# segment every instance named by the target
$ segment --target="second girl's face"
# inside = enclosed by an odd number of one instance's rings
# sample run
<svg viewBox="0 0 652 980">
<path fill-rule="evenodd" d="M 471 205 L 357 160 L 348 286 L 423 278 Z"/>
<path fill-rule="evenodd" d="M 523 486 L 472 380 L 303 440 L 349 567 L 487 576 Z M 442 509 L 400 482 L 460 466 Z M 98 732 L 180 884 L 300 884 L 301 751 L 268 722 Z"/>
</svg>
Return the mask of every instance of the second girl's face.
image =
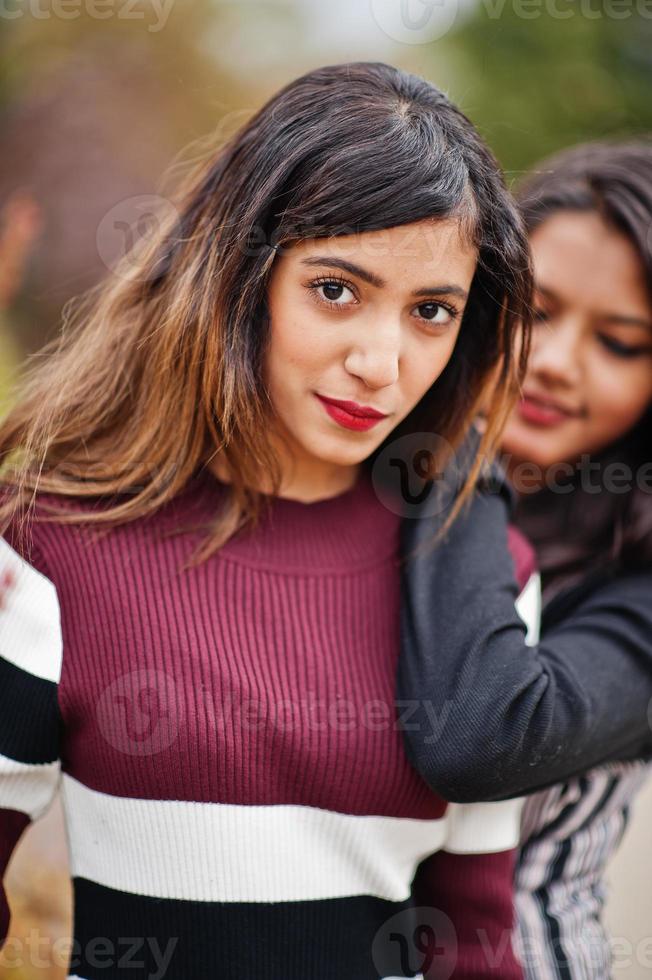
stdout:
<svg viewBox="0 0 652 980">
<path fill-rule="evenodd" d="M 300 240 L 278 255 L 272 268 L 268 290 L 270 340 L 265 363 L 267 386 L 275 408 L 294 450 L 304 464 L 351 467 L 365 459 L 415 406 L 443 371 L 453 352 L 476 264 L 477 250 L 461 237 L 457 220 L 424 221 L 360 234 Z"/>
<path fill-rule="evenodd" d="M 531 237 L 536 287 L 535 302 L 536 316 L 529 364 L 521 401 L 514 410 L 503 435 L 502 449 L 516 461 L 528 461 L 543 468 L 562 462 L 576 464 L 583 454 L 595 454 L 625 434 L 641 417 L 652 399 L 652 309 L 640 260 L 631 242 L 594 213 L 558 212 L 536 228 Z"/>
</svg>

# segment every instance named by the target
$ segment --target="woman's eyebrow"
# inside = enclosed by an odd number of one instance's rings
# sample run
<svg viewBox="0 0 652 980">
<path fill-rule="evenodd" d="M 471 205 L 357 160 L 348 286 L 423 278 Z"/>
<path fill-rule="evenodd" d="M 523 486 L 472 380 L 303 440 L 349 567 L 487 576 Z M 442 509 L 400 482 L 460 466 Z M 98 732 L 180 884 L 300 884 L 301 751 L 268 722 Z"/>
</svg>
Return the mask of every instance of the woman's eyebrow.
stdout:
<svg viewBox="0 0 652 980">
<path fill-rule="evenodd" d="M 323 255 L 325 256 L 313 256 L 301 260 L 301 264 L 311 266 L 328 265 L 341 269 L 380 289 L 386 285 L 386 281 L 377 275 L 347 260 L 334 256 Z M 440 295 L 455 295 L 464 300 L 468 298 L 468 292 L 458 285 L 452 284 L 446 284 L 437 286 L 427 287 L 412 291 L 414 296 L 422 296 L 435 294 Z"/>
<path fill-rule="evenodd" d="M 600 314 L 599 319 L 605 323 L 616 325 L 642 327 L 652 332 L 652 320 L 634 315 L 623 314 L 615 313 L 608 313 Z M 553 301 L 559 301 L 553 289 L 538 282 L 535 282 L 535 290 L 547 298 Z"/>
<path fill-rule="evenodd" d="M 616 325 L 642 327 L 652 332 L 652 321 L 643 317 L 614 313 L 603 316 L 605 322 Z"/>
</svg>

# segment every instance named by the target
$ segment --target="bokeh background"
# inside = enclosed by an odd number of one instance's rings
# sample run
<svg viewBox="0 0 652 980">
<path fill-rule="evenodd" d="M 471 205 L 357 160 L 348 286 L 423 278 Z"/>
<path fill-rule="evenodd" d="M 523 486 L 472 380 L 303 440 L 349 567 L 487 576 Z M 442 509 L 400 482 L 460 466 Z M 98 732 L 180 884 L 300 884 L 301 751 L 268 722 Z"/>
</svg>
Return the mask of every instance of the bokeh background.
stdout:
<svg viewBox="0 0 652 980">
<path fill-rule="evenodd" d="M 549 151 L 590 138 L 652 133 L 652 0 L 260 0 L 4 0 L 0 6 L 0 134 L 0 413 L 11 402 L 11 386 L 29 357 L 59 330 L 64 304 L 112 272 L 115 262 L 156 216 L 175 173 L 205 145 L 228 135 L 283 83 L 319 64 L 365 59 L 387 61 L 423 75 L 445 90 L 468 114 L 495 150 L 510 184 Z M 25 944 L 33 929 L 53 940 L 33 949 L 28 962 L 14 966 L 11 951 L 0 957 L 0 980 L 62 980 L 67 952 L 53 941 L 70 933 L 70 895 L 65 837 L 58 803 L 23 836 L 8 871 L 7 885 L 12 905 L 12 935 Z M 614 938 L 615 977 L 635 980 L 652 975 L 652 789 L 649 785 L 634 805 L 628 836 L 611 868 L 608 918 Z"/>
</svg>

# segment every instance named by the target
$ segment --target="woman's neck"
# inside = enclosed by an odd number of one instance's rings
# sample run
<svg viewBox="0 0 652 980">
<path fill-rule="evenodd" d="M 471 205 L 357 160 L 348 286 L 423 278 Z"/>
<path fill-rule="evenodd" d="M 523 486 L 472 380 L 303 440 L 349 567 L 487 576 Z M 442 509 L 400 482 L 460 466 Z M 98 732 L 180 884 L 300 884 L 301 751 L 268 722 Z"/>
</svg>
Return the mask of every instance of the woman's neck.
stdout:
<svg viewBox="0 0 652 980">
<path fill-rule="evenodd" d="M 356 485 L 362 467 L 361 463 L 348 466 L 338 466 L 328 463 L 317 465 L 312 463 L 282 466 L 283 477 L 281 487 L 277 495 L 282 498 L 308 503 L 331 498 L 346 492 Z M 224 459 L 216 456 L 209 462 L 208 467 L 222 482 L 231 483 L 231 477 L 228 465 Z M 269 482 L 262 481 L 255 489 L 264 494 L 272 494 L 272 488 Z"/>
<path fill-rule="evenodd" d="M 516 457 L 506 452 L 499 459 L 508 476 L 509 481 L 519 497 L 535 494 L 547 488 L 564 492 L 563 487 L 572 480 L 575 469 L 572 465 L 561 461 L 545 466 L 540 465 L 530 460 Z"/>
</svg>

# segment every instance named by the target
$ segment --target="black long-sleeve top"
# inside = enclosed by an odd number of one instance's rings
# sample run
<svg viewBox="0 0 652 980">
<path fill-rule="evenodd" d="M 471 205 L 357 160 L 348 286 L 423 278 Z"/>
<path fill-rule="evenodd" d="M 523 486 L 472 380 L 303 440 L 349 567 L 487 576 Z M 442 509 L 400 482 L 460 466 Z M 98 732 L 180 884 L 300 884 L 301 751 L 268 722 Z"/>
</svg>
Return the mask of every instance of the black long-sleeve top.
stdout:
<svg viewBox="0 0 652 980">
<path fill-rule="evenodd" d="M 477 489 L 468 508 L 460 514 L 436 549 L 407 561 L 402 574 L 401 654 L 397 674 L 397 696 L 413 702 L 404 732 L 409 758 L 432 788 L 450 801 L 465 802 L 499 800 L 544 788 L 606 762 L 652 756 L 652 567 L 626 573 L 596 572 L 553 597 L 542 609 L 541 641 L 532 647 L 525 644 L 526 627 L 515 610 L 517 587 L 512 559 L 507 546 L 507 525 L 516 499 L 503 474 L 494 466 L 491 481 Z M 442 514 L 403 519 L 402 545 L 405 552 L 432 538 L 442 523 Z"/>
</svg>

